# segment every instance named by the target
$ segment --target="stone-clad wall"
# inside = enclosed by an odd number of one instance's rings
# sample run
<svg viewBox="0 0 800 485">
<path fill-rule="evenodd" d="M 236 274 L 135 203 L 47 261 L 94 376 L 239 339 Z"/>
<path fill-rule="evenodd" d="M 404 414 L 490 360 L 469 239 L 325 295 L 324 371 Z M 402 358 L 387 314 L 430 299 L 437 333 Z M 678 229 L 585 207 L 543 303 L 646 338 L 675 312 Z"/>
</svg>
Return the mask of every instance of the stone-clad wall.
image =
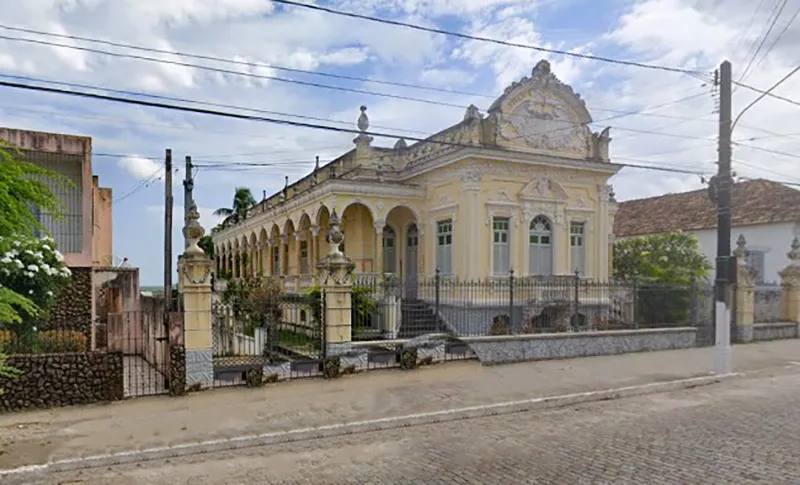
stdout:
<svg viewBox="0 0 800 485">
<path fill-rule="evenodd" d="M 70 284 L 61 292 L 55 306 L 51 309 L 49 319 L 41 325 L 41 330 L 79 330 L 87 336 L 87 342 L 91 342 L 92 320 L 92 295 L 93 291 L 92 276 L 92 268 L 71 267 L 72 276 Z"/>
<path fill-rule="evenodd" d="M 77 353 L 26 355 L 13 355 L 8 358 L 7 363 L 21 372 L 17 378 L 8 378 L 0 377 L 0 389 L 4 390 L 0 397 L 0 412 L 39 408 L 46 408 L 120 400 L 124 397 L 124 382 L 123 357 L 121 352 L 87 352 Z"/>
</svg>

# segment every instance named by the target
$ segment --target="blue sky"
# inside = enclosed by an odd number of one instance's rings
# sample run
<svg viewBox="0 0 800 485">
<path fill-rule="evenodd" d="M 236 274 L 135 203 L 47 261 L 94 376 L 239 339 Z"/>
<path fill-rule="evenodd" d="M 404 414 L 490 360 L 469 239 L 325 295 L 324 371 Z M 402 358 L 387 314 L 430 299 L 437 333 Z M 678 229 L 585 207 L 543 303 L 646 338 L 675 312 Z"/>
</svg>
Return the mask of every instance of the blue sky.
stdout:
<svg viewBox="0 0 800 485">
<path fill-rule="evenodd" d="M 26 76 L 322 118 L 331 126 L 354 128 L 360 104 L 367 105 L 373 130 L 415 136 L 433 133 L 462 119 L 464 107 L 472 103 L 485 110 L 508 83 L 527 75 L 543 54 L 533 51 L 470 41 L 254 0 L 34 0 L 24 2 L 8 2 L 1 25 L 101 39 L 171 51 L 206 55 L 304 70 L 468 92 L 476 95 L 446 93 L 164 55 L 0 29 L 1 36 L 41 40 L 349 88 L 456 104 L 462 108 L 312 87 L 42 45 L 0 39 L 0 76 Z M 94 144 L 93 170 L 114 193 L 114 252 L 140 267 L 143 285 L 161 283 L 164 182 L 141 183 L 159 170 L 165 148 L 172 148 L 175 161 L 175 242 L 181 240 L 183 157 L 191 154 L 197 163 L 215 162 L 216 167 L 198 170 L 195 196 L 207 231 L 216 223 L 210 212 L 229 203 L 235 186 L 249 186 L 257 196 L 280 189 L 285 174 L 295 181 L 313 167 L 315 155 L 326 161 L 351 148 L 353 136 L 249 121 L 240 121 L 3 88 L 0 92 L 0 125 L 91 136 Z M 778 0 L 765 0 L 757 11 L 756 2 L 741 0 L 698 0 L 343 0 L 318 3 L 349 11 L 545 47 L 693 69 L 713 69 L 724 57 L 733 61 L 736 78 L 754 57 L 747 83 L 765 89 L 797 65 L 800 22 L 779 34 L 800 7 L 800 0 L 790 0 L 758 55 L 754 56 Z M 595 121 L 629 111 L 645 111 L 612 120 L 611 156 L 615 161 L 713 172 L 716 155 L 714 101 L 710 87 L 688 76 L 559 56 L 547 56 L 556 75 L 582 95 Z M 769 150 L 796 152 L 798 107 L 766 98 L 744 116 L 733 138 Z M 612 180 L 619 200 L 700 188 L 700 177 L 626 168 Z M 797 181 L 794 158 L 739 145 L 734 153 L 738 175 Z M 735 93 L 734 107 L 740 109 L 755 98 L 753 93 L 742 88 Z M 791 98 L 800 86 L 800 77 L 775 91 Z M 275 163 L 273 167 L 243 168 L 240 162 Z M 395 139 L 376 139 L 376 144 L 394 145 Z M 654 108 L 693 95 L 691 99 Z"/>
</svg>

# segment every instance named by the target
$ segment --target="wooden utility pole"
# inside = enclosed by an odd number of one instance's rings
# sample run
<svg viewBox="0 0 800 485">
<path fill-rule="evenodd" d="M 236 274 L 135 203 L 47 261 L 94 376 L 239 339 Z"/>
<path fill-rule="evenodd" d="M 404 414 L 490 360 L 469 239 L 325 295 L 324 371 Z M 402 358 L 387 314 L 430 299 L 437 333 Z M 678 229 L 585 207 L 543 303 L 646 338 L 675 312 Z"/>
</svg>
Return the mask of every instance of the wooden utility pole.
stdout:
<svg viewBox="0 0 800 485">
<path fill-rule="evenodd" d="M 164 283 L 165 305 L 165 312 L 169 313 L 172 309 L 172 242 L 173 210 L 172 177 L 172 153 L 171 149 L 166 149 L 165 166 L 165 200 L 164 267 Z"/>
<path fill-rule="evenodd" d="M 183 183 L 184 187 L 184 227 L 189 223 L 189 211 L 193 201 L 193 168 L 191 156 L 185 156 L 185 175 Z M 188 247 L 188 241 L 184 240 L 185 244 L 185 248 Z"/>
</svg>

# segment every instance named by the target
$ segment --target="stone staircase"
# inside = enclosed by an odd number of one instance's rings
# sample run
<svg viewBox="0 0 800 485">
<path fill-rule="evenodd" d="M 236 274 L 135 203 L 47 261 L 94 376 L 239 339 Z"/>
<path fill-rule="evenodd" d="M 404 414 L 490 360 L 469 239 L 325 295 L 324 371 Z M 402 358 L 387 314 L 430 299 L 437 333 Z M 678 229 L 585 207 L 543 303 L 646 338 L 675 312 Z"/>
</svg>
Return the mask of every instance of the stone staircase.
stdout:
<svg viewBox="0 0 800 485">
<path fill-rule="evenodd" d="M 404 298 L 401 302 L 401 324 L 397 338 L 405 339 L 412 338 L 423 335 L 437 333 L 448 333 L 444 324 L 434 313 L 432 306 L 421 299 L 409 298 Z"/>
</svg>

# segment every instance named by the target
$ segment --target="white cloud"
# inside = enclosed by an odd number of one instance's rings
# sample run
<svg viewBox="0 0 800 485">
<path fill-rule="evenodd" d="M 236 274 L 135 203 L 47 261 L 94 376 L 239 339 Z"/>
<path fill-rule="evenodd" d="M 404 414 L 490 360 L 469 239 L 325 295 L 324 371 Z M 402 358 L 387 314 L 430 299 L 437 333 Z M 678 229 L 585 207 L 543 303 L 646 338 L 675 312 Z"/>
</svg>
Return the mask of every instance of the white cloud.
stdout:
<svg viewBox="0 0 800 485">
<path fill-rule="evenodd" d="M 148 180 L 158 173 L 163 172 L 163 166 L 150 159 L 134 155 L 132 155 L 120 159 L 118 163 L 120 167 L 133 177 L 139 180 Z"/>
<path fill-rule="evenodd" d="M 460 69 L 449 69 L 433 68 L 424 70 L 419 74 L 419 81 L 426 85 L 442 87 L 450 87 L 468 85 L 472 83 L 476 77 L 474 72 L 471 72 Z"/>
</svg>

